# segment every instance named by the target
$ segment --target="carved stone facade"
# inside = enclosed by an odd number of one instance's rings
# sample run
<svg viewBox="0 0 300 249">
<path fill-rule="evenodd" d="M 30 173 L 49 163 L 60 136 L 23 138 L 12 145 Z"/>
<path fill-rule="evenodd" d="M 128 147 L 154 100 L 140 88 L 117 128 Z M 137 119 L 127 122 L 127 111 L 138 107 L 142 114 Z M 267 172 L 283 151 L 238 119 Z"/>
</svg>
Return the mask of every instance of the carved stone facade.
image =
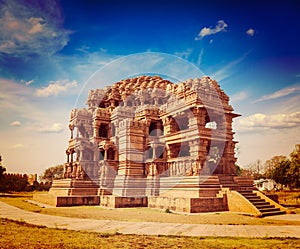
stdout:
<svg viewBox="0 0 300 249">
<path fill-rule="evenodd" d="M 143 76 L 124 80 L 103 89 L 90 90 L 87 101 L 87 108 L 72 110 L 70 121 L 70 140 L 66 151 L 67 159 L 64 170 L 64 180 L 54 180 L 48 195 L 34 195 L 35 200 L 58 206 L 89 205 L 99 205 L 112 208 L 127 207 L 144 207 L 168 209 L 173 211 L 195 213 L 201 212 L 238 211 L 247 212 L 259 216 L 273 215 L 285 213 L 285 209 L 262 194 L 254 191 L 253 178 L 236 176 L 234 149 L 236 143 L 233 139 L 232 122 L 237 115 L 229 104 L 229 98 L 220 88 L 217 82 L 207 77 L 192 79 L 176 84 L 156 76 Z"/>
<path fill-rule="evenodd" d="M 71 135 L 68 147 L 66 151 L 67 159 L 65 166 L 64 177 L 68 179 L 91 180 L 99 185 L 99 194 L 113 194 L 124 196 L 160 195 L 159 184 L 161 178 L 221 174 L 236 175 L 234 153 L 235 143 L 233 139 L 232 120 L 239 115 L 235 114 L 229 103 L 229 98 L 220 88 L 217 82 L 207 77 L 199 79 L 190 79 L 179 84 L 175 84 L 158 76 L 142 76 L 140 77 L 123 80 L 103 89 L 90 90 L 86 104 L 88 108 L 76 109 L 72 110 L 69 125 Z"/>
</svg>

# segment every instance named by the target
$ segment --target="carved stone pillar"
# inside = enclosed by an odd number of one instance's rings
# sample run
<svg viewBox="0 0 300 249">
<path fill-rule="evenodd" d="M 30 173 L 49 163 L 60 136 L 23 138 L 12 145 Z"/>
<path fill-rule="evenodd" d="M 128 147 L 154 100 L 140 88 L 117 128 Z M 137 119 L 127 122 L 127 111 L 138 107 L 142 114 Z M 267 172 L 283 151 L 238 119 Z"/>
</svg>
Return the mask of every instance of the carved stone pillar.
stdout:
<svg viewBox="0 0 300 249">
<path fill-rule="evenodd" d="M 104 160 L 106 161 L 107 160 L 108 148 L 104 148 Z"/>
<path fill-rule="evenodd" d="M 164 134 L 170 134 L 170 127 L 171 121 L 171 117 L 167 117 L 162 120 L 163 122 Z"/>
<path fill-rule="evenodd" d="M 71 163 L 73 163 L 73 158 L 74 150 L 72 150 L 70 151 L 71 159 Z"/>
<path fill-rule="evenodd" d="M 70 161 L 70 153 L 67 149 L 66 153 L 67 157 L 67 163 L 71 162 Z"/>
<path fill-rule="evenodd" d="M 153 152 L 152 155 L 152 159 L 155 160 L 157 156 L 156 153 L 156 147 L 154 144 L 152 147 Z"/>
</svg>

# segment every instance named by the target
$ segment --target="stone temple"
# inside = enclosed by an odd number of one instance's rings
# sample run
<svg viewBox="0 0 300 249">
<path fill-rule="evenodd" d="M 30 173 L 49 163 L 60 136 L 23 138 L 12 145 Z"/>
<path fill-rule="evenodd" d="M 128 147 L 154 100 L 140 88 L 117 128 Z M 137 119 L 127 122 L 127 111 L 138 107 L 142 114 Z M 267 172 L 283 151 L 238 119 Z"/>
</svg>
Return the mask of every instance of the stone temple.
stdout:
<svg viewBox="0 0 300 249">
<path fill-rule="evenodd" d="M 229 103 L 229 98 L 215 81 L 208 77 L 192 79 L 176 84 L 157 76 L 142 76 L 123 80 L 103 89 L 90 90 L 86 101 L 87 107 L 71 111 L 69 127 L 70 131 L 70 138 L 66 153 L 67 160 L 64 166 L 64 179 L 54 181 L 49 192 L 50 198 L 55 206 L 86 205 L 97 205 L 114 208 L 131 207 L 144 207 L 157 208 L 189 213 L 227 210 L 242 211 L 263 215 L 282 211 L 282 207 L 275 206 L 267 197 L 254 191 L 252 178 L 236 176 L 235 144 L 232 126 L 233 119 L 238 117 Z M 252 200 L 257 200 L 261 207 L 253 204 Z"/>
</svg>

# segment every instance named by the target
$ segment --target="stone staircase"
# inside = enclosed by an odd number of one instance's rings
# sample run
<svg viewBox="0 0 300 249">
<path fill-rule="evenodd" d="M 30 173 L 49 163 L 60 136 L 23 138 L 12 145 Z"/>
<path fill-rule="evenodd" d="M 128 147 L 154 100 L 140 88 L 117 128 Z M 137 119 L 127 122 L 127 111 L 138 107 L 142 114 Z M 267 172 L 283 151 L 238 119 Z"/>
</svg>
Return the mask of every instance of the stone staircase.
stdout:
<svg viewBox="0 0 300 249">
<path fill-rule="evenodd" d="M 216 195 L 220 192 L 221 188 L 219 178 L 216 176 L 210 176 L 208 177 L 202 177 L 202 180 L 200 176 L 199 179 L 199 186 L 198 184 L 199 192 L 199 196 L 202 197 L 216 197 Z"/>
<path fill-rule="evenodd" d="M 219 181 L 222 188 L 230 188 L 228 189 L 237 191 L 239 190 L 239 186 L 234 180 L 233 176 L 227 175 L 220 175 L 219 177 Z"/>
<path fill-rule="evenodd" d="M 259 196 L 254 192 L 255 188 L 253 185 L 253 179 L 249 177 L 245 177 L 229 176 L 219 175 L 219 179 L 222 189 L 227 188 L 231 190 L 232 191 L 236 191 L 242 195 L 245 198 L 260 212 L 262 217 L 276 215 L 285 214 L 285 211 L 283 211 L 278 207 L 276 207 L 270 203 Z"/>
<path fill-rule="evenodd" d="M 262 216 L 263 217 L 268 216 L 285 214 L 285 211 L 281 211 L 280 208 L 277 208 L 273 205 L 263 199 L 255 193 L 252 192 L 254 191 L 244 190 L 240 190 L 239 193 L 241 194 L 257 208 L 260 212 Z"/>
</svg>

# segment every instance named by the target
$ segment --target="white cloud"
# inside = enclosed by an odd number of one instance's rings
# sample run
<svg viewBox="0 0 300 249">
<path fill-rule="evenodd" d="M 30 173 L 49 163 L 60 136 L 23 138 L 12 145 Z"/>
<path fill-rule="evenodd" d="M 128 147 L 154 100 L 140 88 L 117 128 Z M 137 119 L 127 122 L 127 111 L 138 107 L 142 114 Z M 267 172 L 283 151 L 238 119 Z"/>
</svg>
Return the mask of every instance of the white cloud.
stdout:
<svg viewBox="0 0 300 249">
<path fill-rule="evenodd" d="M 204 27 L 200 32 L 198 35 L 198 36 L 202 37 L 207 36 L 212 34 L 212 29 Z"/>
<path fill-rule="evenodd" d="M 21 126 L 21 122 L 17 120 L 12 122 L 11 121 L 10 126 Z"/>
<path fill-rule="evenodd" d="M 231 96 L 231 101 L 233 102 L 237 102 L 245 99 L 249 96 L 248 95 L 245 91 L 240 91 L 242 92 L 239 92 Z"/>
<path fill-rule="evenodd" d="M 219 82 L 227 78 L 231 75 L 230 70 L 231 69 L 235 66 L 241 62 L 246 58 L 249 53 L 250 52 L 247 52 L 239 58 L 229 63 L 222 68 L 220 69 L 216 72 L 212 74 L 212 78 L 213 78 Z"/>
<path fill-rule="evenodd" d="M 271 94 L 265 95 L 253 102 L 255 103 L 268 100 L 276 99 L 288 96 L 289 95 L 300 92 L 300 84 L 299 86 L 295 85 L 297 86 L 293 86 L 281 89 Z"/>
<path fill-rule="evenodd" d="M 32 85 L 30 84 L 34 83 L 34 80 L 24 81 L 26 80 L 21 80 L 20 82 L 21 84 L 25 84 L 27 86 Z"/>
<path fill-rule="evenodd" d="M 28 32 L 28 34 L 34 34 L 43 32 L 43 31 L 45 28 L 45 23 L 42 23 L 45 21 L 41 18 L 38 18 L 32 17 L 28 19 L 28 23 L 32 24 L 31 25 L 31 29 Z"/>
<path fill-rule="evenodd" d="M 29 104 L 29 99 L 31 98 L 32 94 L 30 89 L 24 85 L 9 80 L 1 79 L 0 80 L 0 124 L 2 119 L 4 124 L 7 119 L 11 120 L 15 120 L 20 117 L 24 117 L 28 116 L 28 113 L 33 113 L 33 106 Z"/>
<path fill-rule="evenodd" d="M 55 123 L 51 125 L 46 125 L 42 127 L 41 126 L 38 130 L 39 132 L 48 133 L 59 133 L 63 131 L 64 130 L 64 126 L 60 123 Z"/>
<path fill-rule="evenodd" d="M 223 20 L 219 20 L 216 25 L 215 28 L 211 28 L 205 27 L 201 29 L 201 30 L 195 39 L 196 40 L 201 40 L 203 37 L 211 35 L 224 31 L 226 31 L 226 29 L 228 26 Z"/>
<path fill-rule="evenodd" d="M 58 95 L 61 93 L 64 93 L 68 91 L 73 88 L 76 88 L 77 86 L 78 85 L 76 80 L 71 81 L 65 80 L 60 80 L 56 81 L 51 81 L 49 85 L 46 87 L 41 88 L 36 90 L 36 96 L 41 97 L 57 96 Z"/>
<path fill-rule="evenodd" d="M 75 100 L 73 96 L 65 96 L 53 98 L 40 98 L 35 95 L 35 90 L 34 86 L 27 86 L 11 80 L 0 79 L 0 151 L 4 157 L 5 161 L 5 165 L 9 172 L 21 172 L 26 173 L 33 172 L 42 173 L 49 165 L 56 165 L 65 161 L 63 153 L 66 142 L 69 138 L 68 126 L 69 114 L 74 105 Z M 9 124 L 17 125 L 18 120 L 22 126 L 10 126 Z"/>
<path fill-rule="evenodd" d="M 255 30 L 251 28 L 247 30 L 246 33 L 246 34 L 250 36 L 254 36 L 255 32 Z"/>
<path fill-rule="evenodd" d="M 12 145 L 8 148 L 11 149 L 18 149 L 26 147 L 22 144 L 19 143 L 17 144 Z"/>
<path fill-rule="evenodd" d="M 203 52 L 204 54 L 204 49 L 202 48 L 199 54 L 197 62 L 198 67 L 200 68 L 202 62 Z"/>
<path fill-rule="evenodd" d="M 51 5 L 39 4 L 33 2 L 12 0 L 8 0 L 0 5 L 0 52 L 3 54 L 8 54 L 13 56 L 22 57 L 31 54 L 46 55 L 50 55 L 62 49 L 67 44 L 70 31 L 66 30 L 62 28 L 63 19 L 60 13 L 59 7 L 56 2 L 52 2 Z"/>
<path fill-rule="evenodd" d="M 236 126 L 237 126 L 236 130 L 239 131 L 256 131 L 274 129 L 295 128 L 299 128 L 300 122 L 300 112 L 292 112 L 294 113 L 284 114 L 276 114 L 268 115 L 261 113 L 257 113 L 247 117 L 243 118 L 238 118 Z"/>
<path fill-rule="evenodd" d="M 26 82 L 25 83 L 26 86 L 31 85 L 34 81 L 35 80 L 30 80 Z"/>
<path fill-rule="evenodd" d="M 69 113 L 75 100 L 69 99 L 68 96 L 58 97 L 53 102 L 53 98 L 43 98 L 37 97 L 34 93 L 34 88 L 8 80 L 0 79 L 0 127 L 5 127 L 7 124 L 7 120 L 10 120 L 10 127 L 7 127 L 6 134 L 16 135 L 14 127 L 20 123 L 22 132 L 33 132 L 33 133 L 50 130 L 51 131 L 59 131 L 62 127 L 58 125 L 50 125 L 52 120 L 56 120 L 56 123 L 64 123 L 66 118 L 68 120 Z M 47 124 L 48 127 L 43 125 L 43 127 L 39 124 Z M 28 136 L 30 140 L 30 135 L 28 135 Z M 0 146 L 1 144 L 1 138 L 0 140 Z"/>
<path fill-rule="evenodd" d="M 281 102 L 278 101 L 277 104 L 279 104 L 279 106 L 284 113 L 290 112 L 294 112 L 299 111 L 300 101 L 300 94 L 295 94 L 294 96 L 290 96 L 286 98 Z"/>
<path fill-rule="evenodd" d="M 193 50 L 190 48 L 189 47 L 186 51 L 180 52 L 175 52 L 175 55 L 179 57 L 187 60 L 191 54 Z"/>
</svg>

